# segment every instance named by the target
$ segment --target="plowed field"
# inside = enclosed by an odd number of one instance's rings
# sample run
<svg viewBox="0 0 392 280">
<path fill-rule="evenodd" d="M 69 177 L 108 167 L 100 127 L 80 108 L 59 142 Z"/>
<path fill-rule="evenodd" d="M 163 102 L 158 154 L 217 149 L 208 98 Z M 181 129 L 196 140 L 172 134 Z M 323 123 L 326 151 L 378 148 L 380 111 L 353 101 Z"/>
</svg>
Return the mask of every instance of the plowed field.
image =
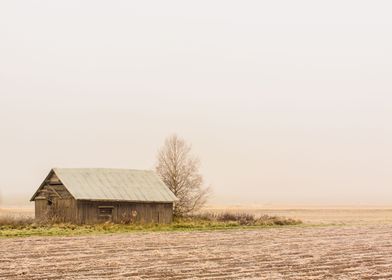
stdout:
<svg viewBox="0 0 392 280">
<path fill-rule="evenodd" d="M 205 232 L 143 233 L 72 237 L 43 237 L 0 239 L 0 279 L 7 279 L 223 279 L 380 279 L 392 279 L 392 225 L 348 225 L 346 226 L 296 227 L 250 230 L 234 230 Z"/>
</svg>

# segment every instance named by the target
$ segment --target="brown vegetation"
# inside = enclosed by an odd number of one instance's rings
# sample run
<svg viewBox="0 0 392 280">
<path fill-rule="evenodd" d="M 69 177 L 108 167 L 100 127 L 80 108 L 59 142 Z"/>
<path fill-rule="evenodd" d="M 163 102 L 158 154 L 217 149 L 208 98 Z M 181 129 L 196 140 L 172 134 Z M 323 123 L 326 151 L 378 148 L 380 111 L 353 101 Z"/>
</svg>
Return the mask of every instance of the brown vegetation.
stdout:
<svg viewBox="0 0 392 280">
<path fill-rule="evenodd" d="M 140 231 L 184 231 L 230 229 L 252 227 L 265 227 L 291 225 L 298 225 L 302 221 L 266 215 L 257 218 L 252 215 L 243 213 L 241 214 L 234 214 L 228 213 L 220 214 L 204 213 L 204 214 L 182 217 L 177 217 L 172 224 L 159 224 L 155 223 L 147 224 L 142 224 L 130 222 L 126 223 L 114 224 L 109 222 L 98 224 L 77 225 L 63 222 L 55 217 L 45 220 L 35 221 L 32 217 L 4 216 L 0 216 L 0 237 L 15 237 L 60 235 L 60 236 L 93 234 L 112 233 L 120 233 Z"/>
<path fill-rule="evenodd" d="M 31 217 L 26 217 L 4 216 L 0 216 L 0 231 L 2 227 L 12 227 L 19 228 L 23 227 L 28 226 L 34 223 L 34 219 Z"/>
<path fill-rule="evenodd" d="M 240 228 L 246 228 L 296 225 L 301 224 L 300 220 L 289 219 L 284 217 L 270 216 L 265 215 L 257 218 L 252 215 L 244 213 L 236 214 L 227 213 L 221 214 L 204 213 L 204 214 L 182 217 L 177 217 L 172 224 L 161 224 L 153 223 L 149 224 L 129 223 L 114 224 L 109 222 L 98 224 L 82 225 L 78 225 L 62 222 L 54 217 L 45 221 L 41 220 L 37 223 L 34 219 L 27 217 L 0 217 L 0 237 L 15 237 L 61 235 L 62 236 L 110 233 L 120 233 L 142 231 L 185 231 L 208 230 L 216 230 Z"/>
<path fill-rule="evenodd" d="M 302 221 L 297 219 L 293 219 L 284 217 L 264 215 L 258 217 L 252 214 L 246 213 L 234 213 L 226 212 L 220 213 L 208 212 L 203 213 L 186 217 L 185 219 L 218 222 L 232 222 L 237 223 L 242 226 L 261 226 L 284 225 L 297 225 L 302 223 Z"/>
</svg>

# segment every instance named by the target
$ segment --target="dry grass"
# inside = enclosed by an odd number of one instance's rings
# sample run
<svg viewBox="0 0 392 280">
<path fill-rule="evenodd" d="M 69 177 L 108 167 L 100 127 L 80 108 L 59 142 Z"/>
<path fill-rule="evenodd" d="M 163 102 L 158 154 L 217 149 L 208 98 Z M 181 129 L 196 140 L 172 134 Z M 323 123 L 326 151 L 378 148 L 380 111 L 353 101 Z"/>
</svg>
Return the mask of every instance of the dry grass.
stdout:
<svg viewBox="0 0 392 280">
<path fill-rule="evenodd" d="M 328 225 L 334 224 L 339 225 L 363 225 L 386 224 L 392 224 L 392 208 L 347 208 L 342 207 L 338 208 L 299 208 L 301 207 L 293 208 L 269 208 L 253 207 L 239 206 L 237 207 L 210 207 L 204 210 L 205 212 L 212 213 L 247 213 L 259 217 L 263 215 L 274 216 L 288 217 L 301 220 L 304 224 L 319 225 L 321 224 Z"/>
<path fill-rule="evenodd" d="M 25 217 L 5 216 L 0 216 L 0 229 L 4 227 L 17 228 L 22 228 L 30 226 L 35 223 L 34 220 L 34 218 L 30 217 Z"/>
<path fill-rule="evenodd" d="M 196 221 L 201 221 L 222 222 L 227 223 L 231 222 L 243 226 L 269 226 L 292 225 L 297 225 L 302 223 L 302 221 L 298 219 L 295 219 L 278 216 L 272 216 L 266 215 L 258 216 L 251 214 L 243 212 L 234 213 L 228 212 L 217 213 L 215 212 L 206 212 L 185 218 Z"/>
<path fill-rule="evenodd" d="M 279 217 L 265 215 L 257 218 L 252 215 L 243 213 L 237 214 L 226 213 L 220 214 L 204 213 L 204 214 L 179 218 L 175 218 L 172 224 L 165 225 L 163 224 L 136 224 L 132 223 L 124 224 L 118 224 L 108 223 L 88 225 L 77 225 L 60 222 L 55 218 L 42 222 L 36 222 L 32 217 L 14 216 L 4 216 L 0 217 L 0 237 L 54 236 L 84 235 L 89 234 L 114 233 L 120 233 L 142 231 L 184 231 L 207 230 L 217 230 L 239 228 L 270 227 L 275 226 L 285 226 L 301 224 L 301 221 Z"/>
</svg>

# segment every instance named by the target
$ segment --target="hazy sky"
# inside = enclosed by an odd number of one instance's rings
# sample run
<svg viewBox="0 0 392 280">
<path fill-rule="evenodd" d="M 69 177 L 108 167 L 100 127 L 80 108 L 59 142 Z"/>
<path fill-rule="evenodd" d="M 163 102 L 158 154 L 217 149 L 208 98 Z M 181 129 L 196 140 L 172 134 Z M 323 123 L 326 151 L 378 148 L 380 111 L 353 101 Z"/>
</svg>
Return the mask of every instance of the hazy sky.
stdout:
<svg viewBox="0 0 392 280">
<path fill-rule="evenodd" d="M 214 203 L 229 203 L 392 204 L 392 1 L 386 1 L 71 1 L 9 1 L 0 2 L 0 192 L 5 198 L 21 194 L 28 200 L 51 167 L 100 167 L 146 169 L 153 167 L 157 150 L 166 136 L 175 132 L 192 143 L 195 154 L 199 155 L 206 180 L 214 189 Z"/>
</svg>

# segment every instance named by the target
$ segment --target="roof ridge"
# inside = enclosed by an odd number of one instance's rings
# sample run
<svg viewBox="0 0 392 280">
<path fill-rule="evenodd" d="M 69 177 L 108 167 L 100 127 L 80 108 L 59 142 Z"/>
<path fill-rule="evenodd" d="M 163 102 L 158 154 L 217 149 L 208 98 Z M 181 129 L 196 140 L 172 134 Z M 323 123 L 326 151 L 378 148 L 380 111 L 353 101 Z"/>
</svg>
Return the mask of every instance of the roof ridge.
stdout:
<svg viewBox="0 0 392 280">
<path fill-rule="evenodd" d="M 66 168 L 60 167 L 54 167 L 53 170 L 73 170 L 77 171 L 78 170 L 82 171 L 93 170 L 110 170 L 127 171 L 146 171 L 150 172 L 150 171 L 154 172 L 154 170 L 150 169 L 141 169 L 123 168 L 111 168 L 93 167 L 73 168 L 65 167 Z"/>
</svg>

